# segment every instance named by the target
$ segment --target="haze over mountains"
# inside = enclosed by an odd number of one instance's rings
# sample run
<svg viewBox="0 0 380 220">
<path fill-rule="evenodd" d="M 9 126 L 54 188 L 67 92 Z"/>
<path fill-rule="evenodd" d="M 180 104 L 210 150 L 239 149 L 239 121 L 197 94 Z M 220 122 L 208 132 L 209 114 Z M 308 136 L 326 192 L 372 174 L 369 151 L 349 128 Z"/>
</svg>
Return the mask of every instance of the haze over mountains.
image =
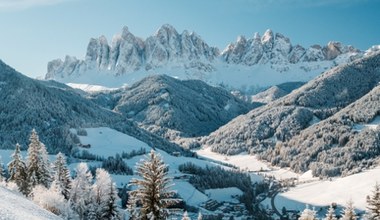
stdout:
<svg viewBox="0 0 380 220">
<path fill-rule="evenodd" d="M 166 74 L 184 79 L 200 79 L 215 85 L 223 85 L 227 87 L 253 93 L 259 88 L 263 88 L 290 81 L 308 81 L 325 70 L 342 63 L 348 62 L 363 56 L 363 52 L 351 46 L 346 46 L 338 42 L 329 42 L 326 46 L 314 45 L 308 48 L 298 45 L 293 45 L 289 39 L 281 34 L 268 30 L 261 36 L 256 32 L 252 38 L 238 37 L 236 42 L 229 45 L 223 50 L 213 47 L 194 32 L 185 31 L 178 33 L 176 29 L 169 25 L 162 25 L 155 34 L 144 40 L 135 36 L 125 26 L 121 34 L 115 35 L 110 44 L 104 36 L 90 39 L 84 60 L 74 57 L 66 56 L 64 60 L 58 59 L 49 62 L 45 79 L 53 79 L 63 82 L 94 84 L 112 87 L 117 87 L 135 82 L 150 74 Z"/>
</svg>

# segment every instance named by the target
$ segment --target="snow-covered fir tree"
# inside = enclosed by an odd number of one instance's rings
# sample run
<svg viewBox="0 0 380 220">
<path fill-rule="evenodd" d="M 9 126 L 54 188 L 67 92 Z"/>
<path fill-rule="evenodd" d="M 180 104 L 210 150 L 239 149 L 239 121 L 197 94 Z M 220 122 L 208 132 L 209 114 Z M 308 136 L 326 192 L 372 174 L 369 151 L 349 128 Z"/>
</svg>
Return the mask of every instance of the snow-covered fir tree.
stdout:
<svg viewBox="0 0 380 220">
<path fill-rule="evenodd" d="M 197 220 L 202 220 L 203 218 L 203 216 L 201 212 L 199 212 L 198 215 Z"/>
<path fill-rule="evenodd" d="M 316 211 L 314 209 L 310 209 L 308 205 L 306 205 L 306 207 L 301 214 L 301 217 L 300 215 L 299 220 L 314 220 L 318 219 L 316 217 Z"/>
<path fill-rule="evenodd" d="M 367 211 L 366 215 L 368 219 L 369 220 L 376 220 L 380 219 L 380 185 L 377 183 L 376 183 L 372 192 L 372 195 L 368 196 L 367 199 Z"/>
<path fill-rule="evenodd" d="M 173 198 L 175 192 L 170 189 L 172 185 L 172 179 L 168 177 L 168 168 L 159 154 L 152 150 L 145 159 L 139 162 L 136 168 L 137 173 L 142 179 L 131 179 L 131 185 L 138 188 L 130 192 L 130 199 L 128 208 L 129 208 L 131 218 L 135 218 L 137 217 L 144 220 L 153 218 L 157 220 L 164 219 L 168 216 L 169 212 L 168 207 L 178 202 L 179 200 Z"/>
<path fill-rule="evenodd" d="M 120 220 L 121 218 L 117 205 L 117 199 L 118 199 L 116 187 L 114 183 L 112 181 L 110 184 L 110 191 L 108 196 L 107 194 L 107 199 L 105 204 L 103 205 L 102 210 L 102 214 L 101 219 L 112 220 Z"/>
<path fill-rule="evenodd" d="M 19 191 L 25 195 L 27 195 L 28 191 L 28 188 L 27 175 L 25 162 L 23 161 L 22 156 L 20 152 L 20 146 L 17 142 L 15 150 L 11 157 L 12 157 L 12 159 L 8 164 L 9 179 L 7 180 L 16 183 L 17 186 Z"/>
<path fill-rule="evenodd" d="M 1 155 L 0 158 L 0 182 L 5 182 L 4 171 L 3 164 L 1 159 Z"/>
<path fill-rule="evenodd" d="M 53 173 L 54 171 L 53 181 L 57 184 L 58 184 L 60 192 L 65 198 L 67 200 L 69 199 L 71 186 L 71 181 L 70 171 L 67 166 L 65 157 L 62 153 L 58 153 L 56 157 L 56 159 L 53 165 Z"/>
<path fill-rule="evenodd" d="M 330 206 L 327 213 L 326 212 L 326 216 L 324 220 L 337 220 L 336 213 L 335 215 L 335 210 L 331 204 Z"/>
<path fill-rule="evenodd" d="M 353 201 L 351 200 L 349 200 L 346 205 L 346 206 L 342 212 L 342 218 L 339 219 L 343 220 L 355 220 L 357 219 L 353 204 Z"/>
<path fill-rule="evenodd" d="M 86 163 L 81 163 L 77 165 L 76 172 L 76 177 L 73 179 L 70 194 L 70 202 L 73 209 L 77 214 L 80 220 L 88 219 L 89 211 L 91 207 L 88 205 L 92 203 L 91 183 L 93 178 L 90 172 Z"/>
<path fill-rule="evenodd" d="M 96 171 L 96 180 L 92 187 L 93 197 L 93 202 L 95 214 L 95 219 L 119 219 L 119 214 L 116 203 L 117 197 L 117 193 L 114 185 L 108 172 L 102 168 L 98 168 Z"/>
<path fill-rule="evenodd" d="M 191 220 L 191 219 L 188 215 L 187 211 L 186 210 L 183 214 L 182 220 Z"/>
<path fill-rule="evenodd" d="M 27 165 L 27 172 L 28 178 L 29 190 L 31 190 L 37 185 L 41 184 L 47 188 L 50 186 L 51 179 L 50 172 L 50 166 L 46 149 L 44 144 L 40 142 L 36 131 L 33 129 L 30 136 L 30 143 L 28 148 Z"/>
</svg>

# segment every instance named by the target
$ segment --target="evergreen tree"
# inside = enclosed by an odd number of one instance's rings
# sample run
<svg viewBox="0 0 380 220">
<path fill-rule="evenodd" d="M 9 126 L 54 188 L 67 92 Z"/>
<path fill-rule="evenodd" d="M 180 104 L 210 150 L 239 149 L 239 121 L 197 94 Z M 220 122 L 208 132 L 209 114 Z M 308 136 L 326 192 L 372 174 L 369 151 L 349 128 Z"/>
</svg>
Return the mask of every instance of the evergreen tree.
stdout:
<svg viewBox="0 0 380 220">
<path fill-rule="evenodd" d="M 313 210 L 309 209 L 309 207 L 307 204 L 306 207 L 299 218 L 299 220 L 316 220 L 316 212 L 313 208 Z"/>
<path fill-rule="evenodd" d="M 116 202 L 117 198 L 117 193 L 116 189 L 115 184 L 111 182 L 110 185 L 110 191 L 108 196 L 106 202 L 102 208 L 102 214 L 101 219 L 113 220 L 117 220 L 121 219 L 117 206 Z"/>
<path fill-rule="evenodd" d="M 347 204 L 345 208 L 342 213 L 342 217 L 341 220 L 355 220 L 357 219 L 355 211 L 353 205 L 353 201 L 351 200 L 350 199 L 347 203 Z"/>
<path fill-rule="evenodd" d="M 48 188 L 50 184 L 51 179 L 50 174 L 48 158 L 47 152 L 44 144 L 40 142 L 36 131 L 33 129 L 30 136 L 30 143 L 28 149 L 27 166 L 27 170 L 29 189 L 30 190 L 35 186 L 40 184 Z"/>
<path fill-rule="evenodd" d="M 331 204 L 326 215 L 325 220 L 337 220 L 335 212 L 335 210 L 332 206 Z"/>
<path fill-rule="evenodd" d="M 89 211 L 89 204 L 91 204 L 93 200 L 91 192 L 91 187 L 92 177 L 93 179 L 91 172 L 90 172 L 86 163 L 79 163 L 76 169 L 76 176 L 73 180 L 72 182 L 72 186 L 70 192 L 70 202 L 74 211 L 77 213 L 79 219 L 81 220 L 88 219 Z"/>
<path fill-rule="evenodd" d="M 96 180 L 92 187 L 93 197 L 93 203 L 95 207 L 96 219 L 115 219 L 119 218 L 119 216 L 116 204 L 117 197 L 116 193 L 117 193 L 114 185 L 109 174 L 106 170 L 102 168 L 98 168 L 96 171 Z"/>
<path fill-rule="evenodd" d="M 54 176 L 53 177 L 54 182 L 59 185 L 59 188 L 61 193 L 67 201 L 69 199 L 70 195 L 71 183 L 72 179 L 71 181 L 70 171 L 67 166 L 65 157 L 62 153 L 58 153 L 56 157 L 56 160 L 53 165 Z"/>
<path fill-rule="evenodd" d="M 367 216 L 369 220 L 376 220 L 380 219 L 380 185 L 377 183 L 376 183 L 373 192 L 372 190 L 372 195 L 367 197 Z"/>
<path fill-rule="evenodd" d="M 126 207 L 127 205 L 128 200 L 128 196 L 127 185 L 124 185 L 123 188 L 120 193 L 121 203 L 121 207 Z"/>
<path fill-rule="evenodd" d="M 24 194 L 25 195 L 27 195 L 28 191 L 28 185 L 27 178 L 26 167 L 25 163 L 22 159 L 22 157 L 20 151 L 20 145 L 16 143 L 16 147 L 14 152 L 11 157 L 12 157 L 12 159 L 8 164 L 8 170 L 10 177 L 9 176 L 9 181 L 15 182 L 20 192 Z"/>
<path fill-rule="evenodd" d="M 191 220 L 191 219 L 188 215 L 187 211 L 185 211 L 183 215 L 182 220 Z"/>
<path fill-rule="evenodd" d="M 140 218 L 144 220 L 153 218 L 157 220 L 164 219 L 168 216 L 169 212 L 168 207 L 173 204 L 177 203 L 180 200 L 172 198 L 174 196 L 175 192 L 169 189 L 172 185 L 172 179 L 168 177 L 168 167 L 163 161 L 160 155 L 156 153 L 153 149 L 144 160 L 137 164 L 137 174 L 143 179 L 132 179 L 130 184 L 137 187 L 137 189 L 130 192 L 130 197 L 131 201 L 129 204 L 129 209 L 133 218 L 134 216 L 132 208 L 136 209 L 138 208 L 141 215 Z"/>
<path fill-rule="evenodd" d="M 203 216 L 201 212 L 199 212 L 198 215 L 197 220 L 202 220 L 203 218 Z"/>
<path fill-rule="evenodd" d="M 0 157 L 0 182 L 4 182 L 2 181 L 6 182 L 5 181 L 4 173 L 3 164 L 1 160 L 1 155 Z"/>
</svg>

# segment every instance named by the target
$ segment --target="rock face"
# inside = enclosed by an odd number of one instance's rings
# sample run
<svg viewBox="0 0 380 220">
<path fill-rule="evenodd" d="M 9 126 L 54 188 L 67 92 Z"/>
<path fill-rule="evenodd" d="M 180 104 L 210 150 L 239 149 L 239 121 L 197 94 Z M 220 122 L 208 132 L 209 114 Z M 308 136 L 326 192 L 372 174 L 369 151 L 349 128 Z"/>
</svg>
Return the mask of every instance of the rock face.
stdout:
<svg viewBox="0 0 380 220">
<path fill-rule="evenodd" d="M 223 72 L 230 71 L 227 67 L 236 65 L 245 66 L 249 68 L 256 66 L 267 66 L 277 72 L 290 72 L 292 64 L 300 64 L 302 71 L 306 72 L 318 68 L 323 71 L 322 67 L 317 65 L 316 62 L 327 61 L 334 61 L 342 55 L 346 55 L 344 60 L 340 59 L 334 65 L 352 60 L 362 56 L 362 52 L 350 46 L 345 46 L 338 42 L 331 42 L 326 46 L 314 45 L 308 48 L 297 45 L 292 45 L 290 39 L 279 33 L 275 33 L 271 30 L 267 30 L 261 38 L 260 33 L 255 33 L 252 39 L 248 39 L 243 36 L 239 36 L 236 42 L 230 44 L 221 52 L 216 48 L 209 45 L 193 32 L 183 31 L 180 35 L 174 27 L 166 24 L 159 28 L 155 34 L 144 40 L 135 36 L 129 32 L 128 28 L 124 27 L 121 33 L 113 37 L 110 45 L 104 36 L 90 39 L 84 61 L 68 56 L 63 60 L 57 59 L 48 63 L 48 71 L 45 78 L 60 80 L 69 77 L 73 78 L 95 72 L 118 76 L 125 75 L 136 72 L 144 72 L 146 77 L 151 71 L 155 71 L 161 68 L 176 68 L 177 72 L 185 72 L 187 78 L 202 79 L 205 74 L 214 72 L 221 68 L 227 68 L 227 70 L 219 70 Z"/>
</svg>

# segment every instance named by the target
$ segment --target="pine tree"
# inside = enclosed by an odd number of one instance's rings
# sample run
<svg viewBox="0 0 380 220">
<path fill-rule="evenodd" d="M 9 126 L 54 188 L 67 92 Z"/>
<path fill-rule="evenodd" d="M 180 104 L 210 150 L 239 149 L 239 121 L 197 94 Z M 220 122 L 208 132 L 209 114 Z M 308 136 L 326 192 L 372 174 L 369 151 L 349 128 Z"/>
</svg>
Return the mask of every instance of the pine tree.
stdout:
<svg viewBox="0 0 380 220">
<path fill-rule="evenodd" d="M 203 216 L 201 212 L 199 212 L 198 215 L 197 220 L 202 220 L 203 218 Z"/>
<path fill-rule="evenodd" d="M 163 161 L 160 155 L 156 153 L 153 149 L 144 160 L 140 161 L 137 165 L 137 174 L 143 179 L 132 179 L 130 184 L 137 187 L 137 189 L 130 192 L 129 210 L 131 213 L 132 218 L 134 218 L 133 209 L 139 209 L 140 218 L 144 220 L 153 218 L 157 220 L 164 219 L 168 216 L 169 211 L 167 208 L 171 205 L 176 203 L 180 200 L 172 198 L 174 196 L 175 192 L 169 189 L 172 185 L 172 179 L 168 177 L 168 170 L 167 166 Z"/>
<path fill-rule="evenodd" d="M 93 178 L 90 172 L 86 163 L 79 163 L 76 169 L 76 176 L 73 180 L 72 182 L 72 186 L 70 192 L 70 202 L 75 213 L 76 212 L 77 213 L 80 220 L 88 219 L 89 209 L 88 205 L 93 202 L 93 200 L 91 192 L 91 186 L 92 178 Z"/>
<path fill-rule="evenodd" d="M 92 187 L 93 197 L 93 203 L 95 207 L 95 211 L 96 219 L 115 219 L 119 218 L 119 214 L 117 208 L 116 202 L 117 198 L 116 191 L 115 187 L 108 172 L 102 168 L 98 168 L 96 171 L 96 180 Z"/>
<path fill-rule="evenodd" d="M 4 173 L 3 164 L 1 160 L 1 156 L 0 158 L 0 182 L 4 182 L 2 181 L 6 182 L 5 181 Z"/>
<path fill-rule="evenodd" d="M 121 219 L 117 206 L 116 202 L 117 198 L 117 193 L 116 188 L 114 183 L 110 182 L 110 191 L 108 196 L 106 202 L 102 208 L 102 214 L 101 219 L 113 220 L 120 219 Z"/>
<path fill-rule="evenodd" d="M 183 215 L 182 220 L 191 220 L 191 219 L 188 215 L 187 211 L 185 211 Z"/>
<path fill-rule="evenodd" d="M 350 199 L 347 203 L 347 204 L 345 208 L 342 212 L 342 216 L 341 220 L 355 220 L 357 219 L 355 211 L 353 205 L 353 201 L 351 200 Z"/>
<path fill-rule="evenodd" d="M 325 220 L 337 220 L 335 213 L 335 210 L 331 204 L 330 206 L 326 215 L 326 216 Z"/>
<path fill-rule="evenodd" d="M 313 210 L 309 209 L 309 207 L 307 204 L 306 207 L 299 218 L 299 220 L 316 220 L 316 212 L 313 208 Z"/>
<path fill-rule="evenodd" d="M 27 165 L 27 170 L 29 189 L 30 190 L 37 185 L 41 184 L 47 188 L 50 186 L 51 179 L 50 172 L 50 167 L 47 152 L 44 144 L 40 142 L 36 131 L 33 129 L 30 136 L 30 142 L 28 150 Z"/>
<path fill-rule="evenodd" d="M 54 173 L 53 179 L 59 186 L 60 191 L 61 189 L 61 193 L 67 201 L 69 199 L 71 186 L 71 181 L 70 171 L 67 166 L 65 157 L 62 153 L 58 153 L 56 157 L 56 160 L 53 165 L 53 169 Z"/>
<path fill-rule="evenodd" d="M 367 216 L 369 220 L 376 220 L 380 219 L 380 185 L 377 183 L 376 183 L 373 192 L 372 190 L 372 195 L 367 197 Z"/>
<path fill-rule="evenodd" d="M 25 195 L 27 195 L 28 191 L 28 182 L 26 181 L 27 177 L 26 168 L 25 162 L 22 159 L 22 157 L 20 151 L 20 146 L 17 142 L 15 150 L 11 157 L 12 157 L 12 159 L 8 164 L 8 170 L 10 177 L 9 176 L 9 181 L 15 182 L 20 192 L 24 194 Z"/>
</svg>

